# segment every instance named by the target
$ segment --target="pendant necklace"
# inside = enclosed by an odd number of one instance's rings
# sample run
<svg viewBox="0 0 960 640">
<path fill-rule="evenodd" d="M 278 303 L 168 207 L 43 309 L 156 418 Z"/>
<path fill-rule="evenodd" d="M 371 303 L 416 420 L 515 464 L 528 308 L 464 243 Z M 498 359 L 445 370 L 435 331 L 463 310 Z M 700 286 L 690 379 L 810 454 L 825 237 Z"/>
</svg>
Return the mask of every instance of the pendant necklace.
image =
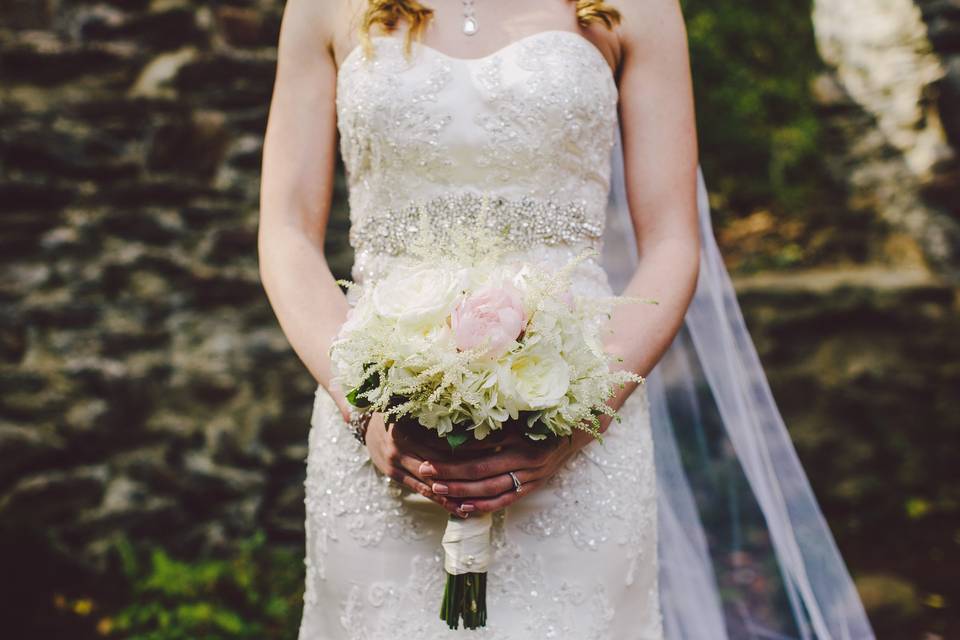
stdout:
<svg viewBox="0 0 960 640">
<path fill-rule="evenodd" d="M 464 16 L 463 27 L 463 34 L 470 36 L 476 34 L 478 30 L 478 23 L 474 11 L 474 0 L 462 0 Z"/>
</svg>

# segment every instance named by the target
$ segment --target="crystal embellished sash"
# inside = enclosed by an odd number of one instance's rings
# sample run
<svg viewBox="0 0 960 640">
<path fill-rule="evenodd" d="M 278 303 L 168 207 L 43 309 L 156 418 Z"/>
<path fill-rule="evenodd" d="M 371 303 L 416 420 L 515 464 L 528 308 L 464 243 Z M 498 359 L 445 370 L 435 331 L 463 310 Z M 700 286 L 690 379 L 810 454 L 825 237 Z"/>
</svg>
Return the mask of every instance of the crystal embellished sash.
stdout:
<svg viewBox="0 0 960 640">
<path fill-rule="evenodd" d="M 501 234 L 518 247 L 566 244 L 591 246 L 598 249 L 603 232 L 604 220 L 589 216 L 585 202 L 572 201 L 562 202 L 530 197 L 510 198 L 498 196 L 486 198 L 471 191 L 444 195 L 383 212 L 352 224 L 350 230 L 350 242 L 357 252 L 373 251 L 381 254 L 402 255 L 410 239 L 418 230 L 423 216 L 437 242 L 450 242 L 456 230 L 470 224 L 478 223 L 495 233 Z"/>
</svg>

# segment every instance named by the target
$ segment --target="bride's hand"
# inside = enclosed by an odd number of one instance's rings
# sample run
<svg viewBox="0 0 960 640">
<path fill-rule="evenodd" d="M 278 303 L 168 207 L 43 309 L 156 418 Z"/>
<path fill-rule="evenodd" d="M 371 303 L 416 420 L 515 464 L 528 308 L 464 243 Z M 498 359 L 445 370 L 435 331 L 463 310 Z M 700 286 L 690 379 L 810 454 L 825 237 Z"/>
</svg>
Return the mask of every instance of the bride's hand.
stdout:
<svg viewBox="0 0 960 640">
<path fill-rule="evenodd" d="M 366 444 L 371 461 L 383 474 L 442 506 L 452 513 L 459 515 L 459 504 L 431 490 L 430 482 L 423 479 L 430 477 L 423 471 L 428 471 L 430 463 L 424 461 L 450 462 L 467 459 L 471 456 L 488 454 L 494 443 L 473 442 L 460 447 L 454 453 L 444 439 L 418 425 L 405 422 L 392 422 L 385 426 L 383 413 L 374 413 L 367 428 Z"/>
<path fill-rule="evenodd" d="M 433 494 L 446 497 L 448 501 L 448 508 L 464 518 L 471 513 L 493 512 L 504 508 L 538 489 L 559 470 L 572 455 L 595 439 L 584 431 L 576 431 L 572 438 L 551 438 L 537 443 L 520 434 L 518 430 L 509 430 L 491 451 L 484 455 L 467 460 L 453 461 L 433 461 L 429 463 L 432 473 L 423 473 L 423 467 L 418 475 L 429 487 Z M 510 472 L 514 472 L 520 483 L 520 489 L 516 491 Z M 605 429 L 610 419 L 603 415 L 601 422 Z"/>
<path fill-rule="evenodd" d="M 385 425 L 383 413 L 374 413 L 367 428 L 365 441 L 371 461 L 384 475 L 452 511 L 456 508 L 448 499 L 432 492 L 428 484 L 424 483 L 418 476 L 423 460 L 424 448 L 411 446 L 411 440 L 395 422 Z"/>
</svg>

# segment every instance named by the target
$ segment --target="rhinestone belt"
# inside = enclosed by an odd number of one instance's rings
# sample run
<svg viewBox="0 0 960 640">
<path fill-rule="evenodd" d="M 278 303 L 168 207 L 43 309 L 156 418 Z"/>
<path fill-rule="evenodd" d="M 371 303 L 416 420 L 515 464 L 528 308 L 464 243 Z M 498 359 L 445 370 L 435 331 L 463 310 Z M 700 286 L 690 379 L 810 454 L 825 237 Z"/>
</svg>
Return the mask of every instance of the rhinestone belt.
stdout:
<svg viewBox="0 0 960 640">
<path fill-rule="evenodd" d="M 558 202 L 530 197 L 512 198 L 497 196 L 486 199 L 481 195 L 472 193 L 459 193 L 439 197 L 387 211 L 350 226 L 350 244 L 358 251 L 372 250 L 382 254 L 398 255 L 403 252 L 411 237 L 418 232 L 421 215 L 425 215 L 437 242 L 447 242 L 457 229 L 481 220 L 484 227 L 503 234 L 509 242 L 522 246 L 540 244 L 553 245 L 557 244 L 599 241 L 603 232 L 603 221 L 591 220 L 584 203 L 576 201 Z"/>
</svg>

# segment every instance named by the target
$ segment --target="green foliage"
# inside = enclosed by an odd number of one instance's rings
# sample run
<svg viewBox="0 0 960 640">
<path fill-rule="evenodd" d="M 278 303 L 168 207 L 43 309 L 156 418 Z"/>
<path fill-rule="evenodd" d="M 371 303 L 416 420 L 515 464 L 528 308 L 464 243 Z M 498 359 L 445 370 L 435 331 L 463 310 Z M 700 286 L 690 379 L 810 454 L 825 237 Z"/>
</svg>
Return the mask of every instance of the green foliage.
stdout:
<svg viewBox="0 0 960 640">
<path fill-rule="evenodd" d="M 374 370 L 369 376 L 365 378 L 360 386 L 349 391 L 346 396 L 347 401 L 352 405 L 361 409 L 368 407 L 373 403 L 363 395 L 380 387 L 382 383 L 381 374 L 380 370 Z M 375 366 L 374 362 L 364 366 L 364 372 Z"/>
<path fill-rule="evenodd" d="M 862 230 L 867 221 L 846 211 L 844 187 L 828 173 L 825 159 L 838 150 L 812 95 L 811 82 L 824 69 L 814 42 L 810 0 L 791 0 L 771 3 L 760 0 L 683 0 L 695 89 L 701 160 L 711 193 L 715 225 L 723 232 L 720 239 L 732 267 L 742 271 L 786 268 L 851 258 L 857 261 L 863 253 L 864 234 Z M 723 228 L 755 212 L 765 212 L 773 223 L 756 230 L 757 224 L 741 225 L 753 230 L 745 233 Z"/>
<path fill-rule="evenodd" d="M 293 550 L 267 547 L 264 533 L 259 533 L 239 545 L 235 554 L 228 558 L 206 558 L 191 562 L 174 559 L 162 547 L 148 550 L 146 561 L 142 561 L 131 543 L 125 540 L 117 545 L 124 574 L 128 582 L 124 591 L 128 596 L 115 613 L 108 614 L 100 624 L 107 637 L 121 637 L 131 640 L 217 640 L 223 638 L 291 638 L 296 636 L 302 604 L 303 574 L 302 558 Z"/>
<path fill-rule="evenodd" d="M 744 211 L 774 203 L 785 208 L 805 205 L 812 187 L 809 169 L 818 165 L 821 129 L 809 88 L 810 80 L 822 67 L 814 44 L 809 0 L 770 3 L 757 0 L 686 0 L 684 4 L 697 98 L 698 122 L 705 165 L 709 167 L 713 187 L 721 191 L 731 208 Z"/>
<path fill-rule="evenodd" d="M 450 432 L 446 437 L 446 439 L 451 448 L 454 449 L 462 445 L 468 440 L 469 436 L 466 432 Z"/>
</svg>

